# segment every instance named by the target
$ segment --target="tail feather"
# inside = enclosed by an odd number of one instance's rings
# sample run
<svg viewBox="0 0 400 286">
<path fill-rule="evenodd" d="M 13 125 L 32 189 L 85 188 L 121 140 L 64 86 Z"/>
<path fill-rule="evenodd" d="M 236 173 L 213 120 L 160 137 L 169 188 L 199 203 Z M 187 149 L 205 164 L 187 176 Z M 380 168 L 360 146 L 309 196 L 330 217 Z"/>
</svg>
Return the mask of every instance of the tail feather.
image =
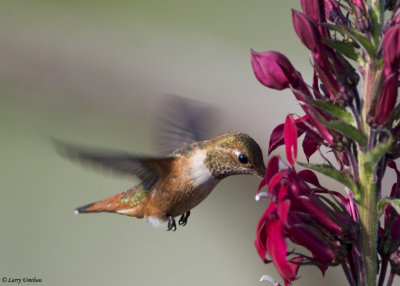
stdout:
<svg viewBox="0 0 400 286">
<path fill-rule="evenodd" d="M 77 208 L 75 211 L 76 214 L 85 213 L 92 213 L 105 212 L 116 213 L 130 216 L 139 217 L 143 217 L 143 200 L 139 199 L 134 194 L 138 192 L 134 188 L 121 193 L 116 194 L 110 197 L 103 200 L 85 205 Z"/>
<path fill-rule="evenodd" d="M 110 212 L 112 210 L 106 210 L 108 209 L 103 207 L 105 206 L 102 206 L 101 201 L 92 203 L 76 208 L 75 211 L 76 214 L 86 213 L 105 212 L 109 211 Z"/>
</svg>

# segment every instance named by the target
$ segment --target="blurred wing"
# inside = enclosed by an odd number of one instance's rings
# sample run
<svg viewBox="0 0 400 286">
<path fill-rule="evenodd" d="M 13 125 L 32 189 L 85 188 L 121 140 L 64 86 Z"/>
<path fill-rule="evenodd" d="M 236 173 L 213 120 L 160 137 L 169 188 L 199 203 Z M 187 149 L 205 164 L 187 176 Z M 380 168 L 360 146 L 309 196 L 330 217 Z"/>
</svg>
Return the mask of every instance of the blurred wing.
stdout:
<svg viewBox="0 0 400 286">
<path fill-rule="evenodd" d="M 174 95 L 168 95 L 159 114 L 158 121 L 158 130 L 156 140 L 159 151 L 163 154 L 169 154 L 186 144 L 190 144 L 194 142 L 206 140 L 210 138 L 211 131 L 213 130 L 215 125 L 217 114 L 216 109 L 203 103 Z"/>
<path fill-rule="evenodd" d="M 130 175 L 135 175 L 142 181 L 145 188 L 148 189 L 157 181 L 157 179 L 170 171 L 172 161 L 176 159 L 169 157 L 161 158 L 143 157 L 114 153 L 95 151 L 81 148 L 54 141 L 57 148 L 60 154 L 72 160 L 77 160 L 83 163 L 88 163 L 94 166 L 98 166 L 109 169 L 121 174 Z"/>
</svg>

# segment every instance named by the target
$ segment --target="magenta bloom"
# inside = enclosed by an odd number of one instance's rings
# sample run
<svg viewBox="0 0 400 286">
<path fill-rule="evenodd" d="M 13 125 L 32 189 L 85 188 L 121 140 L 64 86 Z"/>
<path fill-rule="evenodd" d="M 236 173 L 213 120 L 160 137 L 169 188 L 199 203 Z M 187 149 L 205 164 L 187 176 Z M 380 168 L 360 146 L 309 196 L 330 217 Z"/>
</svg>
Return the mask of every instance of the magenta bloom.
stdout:
<svg viewBox="0 0 400 286">
<path fill-rule="evenodd" d="M 260 220 L 257 229 L 258 236 L 255 242 L 256 247 L 260 256 L 264 262 L 268 263 L 266 256 L 268 252 L 276 267 L 286 284 L 290 284 L 296 277 L 299 266 L 302 259 L 294 258 L 290 261 L 286 261 L 287 246 L 285 239 L 284 230 L 285 230 L 284 226 L 287 222 L 287 219 L 291 201 L 279 199 L 278 204 L 273 203 L 272 201 Z M 283 196 L 286 190 L 283 188 L 280 194 Z"/>
<path fill-rule="evenodd" d="M 399 69 L 400 57 L 400 25 L 398 24 L 387 30 L 384 37 L 383 42 L 384 63 L 383 72 L 384 80 L 383 85 L 383 89 L 377 104 L 373 106 L 369 114 L 373 119 L 374 123 L 379 126 L 385 125 L 395 106 L 397 98 L 398 88 Z"/>
<path fill-rule="evenodd" d="M 348 226 L 355 225 L 349 213 L 345 212 L 339 214 L 318 197 L 324 192 L 330 193 L 344 203 L 349 204 L 347 199 L 339 194 L 317 188 L 311 189 L 302 177 L 302 173 L 296 173 L 293 168 L 278 170 L 278 156 L 271 158 L 267 168 L 267 175 L 261 183 L 259 189 L 268 185 L 268 194 L 271 199 L 270 204 L 258 223 L 255 245 L 261 258 L 266 263 L 270 262 L 266 257 L 267 253 L 288 286 L 295 279 L 299 267 L 302 263 L 315 264 L 321 269 L 322 273 L 337 260 L 341 259 L 341 255 L 346 251 L 349 242 L 348 237 L 354 237 L 353 229 Z M 287 250 L 286 238 L 310 251 L 312 258 L 305 254 L 291 255 Z M 309 169 L 306 173 L 305 178 L 310 178 L 310 171 L 313 182 L 316 177 Z"/>
<path fill-rule="evenodd" d="M 266 263 L 270 262 L 265 255 L 269 256 L 287 285 L 291 284 L 296 277 L 299 266 L 303 263 L 309 263 L 317 265 L 323 274 L 329 266 L 341 259 L 349 244 L 358 234 L 353 230 L 357 227 L 348 227 L 355 225 L 351 215 L 346 209 L 350 209 L 350 201 L 339 194 L 325 189 L 320 185 L 316 176 L 311 170 L 304 170 L 298 173 L 293 168 L 297 155 L 297 136 L 296 121 L 288 114 L 284 127 L 283 135 L 286 148 L 286 154 L 291 167 L 279 171 L 279 157 L 275 156 L 271 158 L 266 170 L 266 174 L 259 187 L 258 192 L 266 185 L 270 204 L 258 223 L 257 230 L 257 237 L 255 244 L 261 258 Z M 286 238 L 303 247 L 311 252 L 311 258 L 304 254 L 291 255 L 287 250 Z M 329 194 L 336 197 L 342 203 L 341 207 L 343 211 L 339 213 L 321 199 L 321 194 Z M 308 184 L 316 186 L 313 190 Z"/>
<path fill-rule="evenodd" d="M 260 53 L 251 50 L 251 61 L 256 78 L 265 86 L 279 90 L 284 89 L 289 87 L 291 82 L 296 80 L 297 74 L 296 76 L 297 71 L 293 67 L 290 62 L 285 56 L 278 52 L 272 52 L 272 51 Z"/>
</svg>

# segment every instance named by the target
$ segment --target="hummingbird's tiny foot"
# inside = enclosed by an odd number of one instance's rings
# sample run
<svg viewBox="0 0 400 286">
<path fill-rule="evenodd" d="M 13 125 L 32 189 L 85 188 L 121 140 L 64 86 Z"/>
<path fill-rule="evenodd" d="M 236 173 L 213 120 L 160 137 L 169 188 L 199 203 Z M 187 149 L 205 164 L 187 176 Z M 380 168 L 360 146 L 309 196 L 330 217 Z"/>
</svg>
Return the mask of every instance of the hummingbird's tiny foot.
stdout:
<svg viewBox="0 0 400 286">
<path fill-rule="evenodd" d="M 178 224 L 179 222 L 179 225 L 185 226 L 187 223 L 188 219 L 190 215 L 190 210 L 186 212 L 187 213 L 182 214 L 180 218 Z"/>
<path fill-rule="evenodd" d="M 176 223 L 174 217 L 170 215 L 168 215 L 168 226 L 167 231 L 174 230 L 172 231 L 176 231 Z"/>
</svg>

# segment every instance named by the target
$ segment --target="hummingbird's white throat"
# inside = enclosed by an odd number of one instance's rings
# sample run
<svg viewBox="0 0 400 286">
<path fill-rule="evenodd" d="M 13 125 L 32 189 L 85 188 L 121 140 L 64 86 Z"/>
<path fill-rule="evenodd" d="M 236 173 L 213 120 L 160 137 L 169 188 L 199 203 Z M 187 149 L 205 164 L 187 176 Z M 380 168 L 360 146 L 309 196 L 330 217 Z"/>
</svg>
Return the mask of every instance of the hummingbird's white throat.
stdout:
<svg viewBox="0 0 400 286">
<path fill-rule="evenodd" d="M 203 188 L 209 186 L 209 184 L 212 189 L 215 185 L 217 180 L 213 177 L 211 172 L 207 166 L 206 166 L 205 162 L 207 155 L 207 151 L 203 149 L 204 150 L 197 150 L 191 155 L 190 161 L 188 165 L 189 169 L 189 175 L 194 186 Z"/>
</svg>

